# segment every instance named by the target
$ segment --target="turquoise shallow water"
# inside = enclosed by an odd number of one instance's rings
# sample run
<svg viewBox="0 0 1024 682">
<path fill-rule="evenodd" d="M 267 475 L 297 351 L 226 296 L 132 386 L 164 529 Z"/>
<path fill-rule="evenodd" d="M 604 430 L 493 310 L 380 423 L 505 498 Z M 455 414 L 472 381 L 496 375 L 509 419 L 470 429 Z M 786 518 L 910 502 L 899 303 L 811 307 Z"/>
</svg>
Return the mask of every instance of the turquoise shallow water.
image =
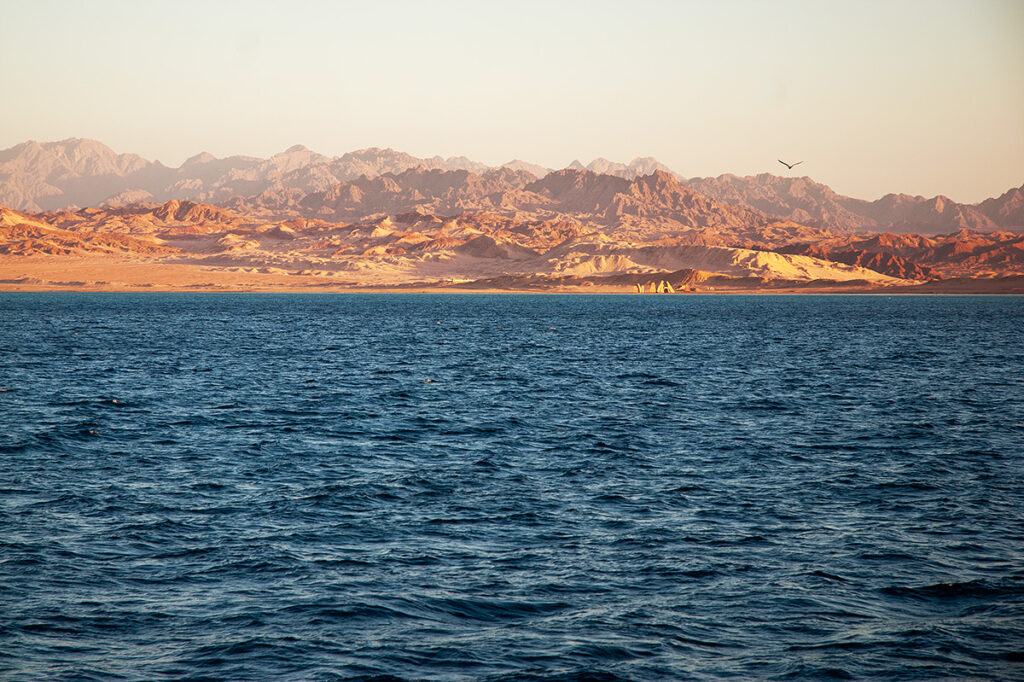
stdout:
<svg viewBox="0 0 1024 682">
<path fill-rule="evenodd" d="M 667 679 L 750 678 L 1007 679 L 1024 677 L 1024 303 L 1020 297 L 673 296 L 81 294 L 0 294 L 0 675 L 6 679 Z"/>
</svg>

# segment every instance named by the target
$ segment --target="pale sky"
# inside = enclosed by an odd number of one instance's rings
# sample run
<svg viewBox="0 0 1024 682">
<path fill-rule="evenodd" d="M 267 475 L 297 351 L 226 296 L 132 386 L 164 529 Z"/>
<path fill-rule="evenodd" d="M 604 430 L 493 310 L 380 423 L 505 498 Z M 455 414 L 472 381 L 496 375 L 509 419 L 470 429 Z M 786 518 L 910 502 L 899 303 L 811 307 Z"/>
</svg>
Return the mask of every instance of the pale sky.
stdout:
<svg viewBox="0 0 1024 682">
<path fill-rule="evenodd" d="M 403 2 L 111 1 L 71 2 L 0 0 L 0 150 L 25 141 L 85 137 L 174 166 L 195 153 L 270 155 L 297 143 L 331 156 L 368 146 L 391 147 L 419 156 L 462 155 L 494 165 L 518 158 L 555 168 L 601 156 L 620 162 L 652 155 L 684 176 L 788 172 L 776 160 L 805 161 L 792 174 L 806 174 L 841 193 L 872 200 L 890 191 L 976 202 L 1024 183 L 1024 1 L 1020 0 L 627 2 Z"/>
</svg>

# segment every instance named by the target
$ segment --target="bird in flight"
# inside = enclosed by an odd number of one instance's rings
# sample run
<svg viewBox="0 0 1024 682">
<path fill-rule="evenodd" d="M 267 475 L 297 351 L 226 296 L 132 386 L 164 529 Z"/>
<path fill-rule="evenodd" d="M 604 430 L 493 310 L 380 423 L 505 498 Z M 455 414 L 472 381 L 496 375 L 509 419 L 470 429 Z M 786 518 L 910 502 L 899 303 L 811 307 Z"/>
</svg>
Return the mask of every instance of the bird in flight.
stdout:
<svg viewBox="0 0 1024 682">
<path fill-rule="evenodd" d="M 785 161 L 779 160 L 779 162 L 787 167 L 787 169 L 791 169 L 797 165 L 798 165 L 803 162 L 802 161 L 796 162 L 792 164 L 786 163 Z"/>
</svg>

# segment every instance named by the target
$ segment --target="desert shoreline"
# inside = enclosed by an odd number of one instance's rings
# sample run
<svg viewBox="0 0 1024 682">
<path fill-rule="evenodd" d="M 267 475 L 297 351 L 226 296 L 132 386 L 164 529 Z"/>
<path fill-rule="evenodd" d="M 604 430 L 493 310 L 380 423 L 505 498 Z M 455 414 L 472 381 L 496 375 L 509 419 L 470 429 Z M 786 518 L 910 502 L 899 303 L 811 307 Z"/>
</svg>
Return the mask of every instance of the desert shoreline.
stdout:
<svg viewBox="0 0 1024 682">
<path fill-rule="evenodd" d="M 1024 294 L 1024 274 L 999 277 L 953 277 L 917 283 L 877 284 L 862 280 L 842 281 L 739 278 L 704 272 L 704 279 L 689 278 L 682 272 L 613 273 L 555 277 L 528 273 L 511 273 L 452 281 L 428 274 L 422 279 L 403 278 L 393 282 L 377 273 L 360 281 L 342 269 L 331 274 L 281 270 L 261 271 L 237 267 L 213 267 L 204 264 L 120 259 L 98 256 L 0 256 L 0 291 L 72 292 L 343 293 L 491 293 L 659 295 L 786 295 L 859 294 L 869 295 Z M 652 281 L 669 281 L 676 290 L 671 294 L 637 293 L 635 286 L 640 283 L 649 289 Z"/>
</svg>

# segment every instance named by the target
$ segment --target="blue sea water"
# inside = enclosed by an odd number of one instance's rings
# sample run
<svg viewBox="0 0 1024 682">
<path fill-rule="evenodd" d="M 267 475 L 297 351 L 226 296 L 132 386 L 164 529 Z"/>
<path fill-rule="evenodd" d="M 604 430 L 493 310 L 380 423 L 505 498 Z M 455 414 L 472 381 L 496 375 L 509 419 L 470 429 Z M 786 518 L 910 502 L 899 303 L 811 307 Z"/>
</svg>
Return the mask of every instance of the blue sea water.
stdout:
<svg viewBox="0 0 1024 682">
<path fill-rule="evenodd" d="M 0 294 L 0 679 L 394 679 L 423 680 L 902 679 L 1024 679 L 1024 299 L 1019 297 L 106 294 Z"/>
</svg>

